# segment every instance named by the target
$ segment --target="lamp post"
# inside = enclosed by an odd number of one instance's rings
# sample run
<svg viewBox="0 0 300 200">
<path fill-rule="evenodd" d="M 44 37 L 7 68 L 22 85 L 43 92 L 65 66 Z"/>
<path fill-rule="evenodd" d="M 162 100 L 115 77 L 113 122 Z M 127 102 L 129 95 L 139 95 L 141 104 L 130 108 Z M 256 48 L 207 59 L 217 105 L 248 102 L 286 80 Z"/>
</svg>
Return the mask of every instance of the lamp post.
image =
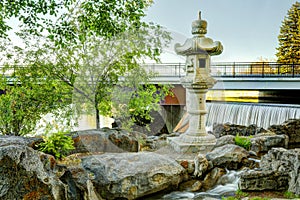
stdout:
<svg viewBox="0 0 300 200">
<path fill-rule="evenodd" d="M 201 19 L 201 12 L 199 12 L 199 18 L 192 23 L 192 30 L 193 38 L 187 39 L 183 45 L 175 44 L 175 50 L 177 54 L 186 56 L 185 75 L 181 80 L 182 85 L 186 88 L 186 102 L 187 112 L 189 116 L 189 127 L 185 133 L 178 137 L 168 139 L 169 142 L 174 149 L 178 152 L 206 152 L 212 149 L 216 142 L 215 136 L 207 133 L 205 128 L 206 124 L 206 94 L 210 88 L 212 88 L 216 82 L 215 79 L 210 76 L 210 57 L 214 55 L 218 55 L 222 53 L 223 47 L 219 41 L 214 42 L 212 39 L 205 37 L 207 30 L 207 22 Z"/>
</svg>

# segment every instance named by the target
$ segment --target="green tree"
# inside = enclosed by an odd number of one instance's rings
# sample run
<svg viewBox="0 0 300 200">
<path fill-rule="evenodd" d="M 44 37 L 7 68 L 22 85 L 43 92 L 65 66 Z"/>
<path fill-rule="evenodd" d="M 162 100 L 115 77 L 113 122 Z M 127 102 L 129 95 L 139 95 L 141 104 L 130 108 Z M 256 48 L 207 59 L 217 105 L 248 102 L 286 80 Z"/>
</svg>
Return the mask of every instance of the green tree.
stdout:
<svg viewBox="0 0 300 200">
<path fill-rule="evenodd" d="M 113 90 L 120 82 L 120 78 L 125 77 L 141 68 L 140 64 L 145 57 L 157 60 L 163 46 L 171 37 L 159 26 L 144 23 L 141 20 L 144 15 L 144 10 L 151 4 L 151 0 L 132 0 L 128 1 L 108 0 L 81 1 L 69 0 L 37 1 L 26 0 L 22 1 L 0 1 L 0 24 L 3 28 L 0 36 L 3 40 L 10 39 L 8 32 L 10 28 L 6 21 L 13 19 L 20 22 L 20 29 L 17 33 L 24 43 L 20 46 L 5 47 L 7 52 L 5 61 L 10 65 L 23 65 L 13 74 L 15 82 L 10 90 L 14 90 L 19 95 L 25 93 L 21 91 L 32 91 L 24 96 L 29 100 L 19 102 L 25 108 L 32 106 L 33 112 L 20 112 L 20 116 L 28 119 L 33 117 L 24 113 L 31 113 L 39 116 L 31 123 L 36 123 L 41 116 L 48 112 L 56 112 L 71 104 L 70 91 L 75 91 L 73 97 L 77 99 L 79 107 L 91 108 L 95 110 L 98 123 L 100 114 L 107 115 L 119 113 L 113 106 Z M 153 88 L 146 94 L 155 99 L 150 102 L 156 102 L 164 96 L 154 95 L 153 87 L 146 88 Z M 30 103 L 31 94 L 42 95 L 35 98 L 41 101 L 39 106 Z M 141 95 L 141 88 L 136 86 L 134 98 L 146 98 L 145 94 Z M 13 134 L 24 134 L 33 128 L 23 131 L 13 131 Z M 39 113 L 33 109 L 42 107 L 48 108 Z M 130 106 L 127 111 L 138 113 L 139 109 L 134 109 Z M 13 97 L 12 93 L 6 92 L 8 98 Z M 166 94 L 164 87 L 160 94 Z M 70 114 L 70 110 L 65 110 L 66 115 Z M 8 77 L 3 76 L 4 84 Z M 80 101 L 89 102 L 90 106 Z M 32 89 L 41 90 L 34 93 Z M 145 81 L 148 75 L 144 73 Z M 146 108 L 155 108 L 150 105 Z M 19 123 L 27 123 L 25 120 Z M 50 87 L 44 90 L 43 87 Z M 9 91 L 6 87 L 4 91 Z"/>
<path fill-rule="evenodd" d="M 2 93 L 0 96 L 0 108 L 1 112 L 0 119 L 0 133 L 6 135 L 25 135 L 33 132 L 43 116 L 51 112 L 53 116 L 65 118 L 65 114 L 69 113 L 70 98 L 71 90 L 60 85 L 60 81 L 52 79 L 52 80 L 45 76 L 41 76 L 39 73 L 38 66 L 36 65 L 31 66 L 32 71 L 28 71 L 28 68 L 24 68 L 19 66 L 8 66 L 4 68 L 3 75 L 0 76 L 0 89 Z M 11 74 L 10 70 L 14 70 L 15 72 Z M 66 125 L 71 122 L 66 120 Z M 5 75 L 10 73 L 9 77 Z"/>
<path fill-rule="evenodd" d="M 280 33 L 278 37 L 279 44 L 276 55 L 277 57 L 277 62 L 282 63 L 290 64 L 294 63 L 295 64 L 299 64 L 300 62 L 300 4 L 299 2 L 295 2 L 290 9 L 287 14 L 287 15 L 282 22 L 282 24 L 280 29 Z M 292 70 L 291 66 L 287 66 L 283 68 L 282 68 L 281 72 L 284 73 L 289 73 L 293 72 L 290 70 Z"/>
<path fill-rule="evenodd" d="M 5 38 L 9 37 L 8 31 L 14 28 L 9 24 L 9 20 L 13 20 L 15 25 L 19 25 L 22 29 L 16 32 L 20 35 L 39 35 L 44 34 L 56 42 L 56 45 L 65 45 L 67 41 L 74 42 L 83 40 L 85 36 L 92 33 L 98 36 L 110 37 L 123 32 L 133 27 L 138 27 L 144 23 L 140 20 L 145 16 L 144 10 L 152 4 L 152 0 L 94 0 L 90 1 L 72 0 L 2 0 L 0 3 L 0 38 Z"/>
<path fill-rule="evenodd" d="M 160 26 L 152 25 L 147 25 L 134 30 L 129 30 L 123 33 L 108 39 L 92 35 L 85 40 L 67 49 L 58 49 L 53 45 L 53 53 L 46 53 L 52 56 L 47 59 L 52 64 L 44 65 L 51 68 L 44 68 L 45 72 L 50 72 L 58 78 L 65 84 L 73 88 L 73 103 L 77 106 L 78 110 L 84 110 L 85 113 L 95 112 L 97 128 L 99 128 L 100 122 L 100 115 L 118 117 L 122 112 L 124 116 L 124 109 L 134 115 L 149 115 L 150 111 L 158 108 L 154 104 L 161 100 L 167 93 L 168 85 L 157 88 L 151 87 L 148 83 L 152 75 L 142 69 L 141 63 L 144 58 L 148 58 L 157 60 L 163 46 L 167 44 L 170 38 L 168 33 L 163 30 Z M 139 109 L 132 106 L 128 106 L 121 111 L 115 103 L 116 99 L 120 99 L 122 95 L 120 92 L 116 93 L 114 92 L 116 88 L 125 88 L 133 92 L 127 102 L 128 105 L 133 105 L 132 102 L 137 99 L 141 99 L 139 108 L 146 107 L 149 111 Z M 128 81 L 134 74 L 135 82 Z M 142 89 L 137 83 L 143 85 L 144 91 Z M 46 46 L 48 52 L 51 46 Z M 131 94 L 128 90 L 126 94 Z M 130 120 L 135 118 L 125 118 Z M 143 105 L 147 102 L 147 106 Z"/>
</svg>

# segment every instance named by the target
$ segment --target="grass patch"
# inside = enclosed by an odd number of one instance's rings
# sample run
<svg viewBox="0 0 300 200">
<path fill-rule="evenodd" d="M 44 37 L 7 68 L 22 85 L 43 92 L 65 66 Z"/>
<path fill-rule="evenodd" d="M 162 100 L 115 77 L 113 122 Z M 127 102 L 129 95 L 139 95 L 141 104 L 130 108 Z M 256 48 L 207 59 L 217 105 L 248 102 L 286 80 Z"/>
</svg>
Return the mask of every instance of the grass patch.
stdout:
<svg viewBox="0 0 300 200">
<path fill-rule="evenodd" d="M 239 135 L 238 133 L 235 137 L 235 144 L 246 149 L 246 150 L 250 150 L 252 143 L 251 145 L 251 140 L 252 136 L 239 136 Z"/>
<path fill-rule="evenodd" d="M 287 191 L 285 192 L 283 193 L 285 194 L 283 194 L 285 198 L 291 199 L 300 198 L 300 196 L 293 193 L 294 192 Z"/>
</svg>

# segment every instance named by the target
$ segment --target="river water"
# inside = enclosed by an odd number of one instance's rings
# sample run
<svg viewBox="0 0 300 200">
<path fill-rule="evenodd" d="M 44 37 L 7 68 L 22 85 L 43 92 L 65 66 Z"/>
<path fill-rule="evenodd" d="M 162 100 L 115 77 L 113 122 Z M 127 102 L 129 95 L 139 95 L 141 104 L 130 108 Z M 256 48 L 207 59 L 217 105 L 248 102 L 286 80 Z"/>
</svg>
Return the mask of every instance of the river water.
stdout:
<svg viewBox="0 0 300 200">
<path fill-rule="evenodd" d="M 142 198 L 145 200 L 174 200 L 178 199 L 183 200 L 200 200 L 205 198 L 206 197 L 212 197 L 218 199 L 222 199 L 222 197 L 224 197 L 233 196 L 238 189 L 239 173 L 240 175 L 241 171 L 237 171 L 231 170 L 224 175 L 220 178 L 217 184 L 213 189 L 203 192 L 194 192 L 176 191 L 166 194 L 160 194 L 146 198 Z"/>
</svg>

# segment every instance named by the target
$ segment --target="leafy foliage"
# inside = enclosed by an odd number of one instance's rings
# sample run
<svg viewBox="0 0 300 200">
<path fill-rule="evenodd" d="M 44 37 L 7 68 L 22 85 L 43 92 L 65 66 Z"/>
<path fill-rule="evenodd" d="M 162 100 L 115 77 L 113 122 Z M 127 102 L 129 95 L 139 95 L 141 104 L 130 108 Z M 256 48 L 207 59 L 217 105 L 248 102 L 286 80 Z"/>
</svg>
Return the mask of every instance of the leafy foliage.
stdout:
<svg viewBox="0 0 300 200">
<path fill-rule="evenodd" d="M 285 192 L 284 193 L 284 197 L 290 199 L 292 199 L 299 198 L 300 196 L 293 193 L 294 192 L 287 191 Z"/>
<path fill-rule="evenodd" d="M 154 104 L 162 100 L 167 91 L 168 86 L 162 86 L 158 88 L 148 83 L 153 74 L 149 73 L 142 69 L 141 61 L 146 57 L 157 61 L 162 48 L 170 39 L 169 35 L 160 26 L 150 25 L 134 31 L 129 31 L 114 37 L 109 40 L 93 36 L 90 37 L 81 44 L 68 48 L 68 51 L 58 51 L 54 48 L 54 54 L 50 54 L 51 56 L 56 55 L 56 59 L 50 66 L 55 66 L 45 71 L 53 71 L 65 84 L 70 86 L 74 90 L 73 97 L 73 103 L 77 106 L 77 110 L 82 113 L 95 113 L 97 128 L 99 128 L 99 114 L 106 116 L 111 116 L 118 117 L 121 112 L 124 117 L 124 110 L 129 111 L 134 115 L 140 115 L 150 119 L 149 115 L 150 111 L 157 108 Z M 122 112 L 114 102 L 118 102 L 124 92 L 114 92 L 119 89 L 131 91 L 130 98 L 126 98 L 127 102 L 121 105 L 128 105 Z M 57 67 L 57 63 L 64 63 L 64 65 Z M 127 116 L 122 119 L 129 119 Z M 72 79 L 75 73 L 75 79 Z M 52 59 L 48 58 L 49 62 Z"/>
<path fill-rule="evenodd" d="M 99 113 L 107 116 L 121 114 L 113 102 L 116 97 L 114 91 L 116 87 L 122 88 L 121 79 L 139 70 L 143 59 L 148 58 L 157 62 L 163 46 L 167 44 L 170 39 L 169 34 L 161 27 L 152 23 L 147 24 L 141 20 L 144 15 L 144 10 L 153 2 L 149 0 L 96 0 L 92 1 L 64 0 L 12 1 L 5 0 L 0 2 L 0 26 L 3 30 L 0 34 L 0 39 L 10 38 L 8 20 L 15 20 L 19 22 L 20 28 L 17 32 L 17 36 L 21 38 L 23 42 L 21 46 L 2 46 L 7 52 L 5 61 L 10 65 L 20 65 L 24 67 L 17 69 L 11 76 L 14 81 L 13 87 L 5 87 L 7 76 L 3 76 L 3 89 L 6 93 L 0 97 L 5 105 L 10 105 L 9 102 L 16 102 L 20 95 L 25 99 L 18 102 L 18 109 L 8 111 L 7 118 L 2 120 L 13 126 L 30 123 L 21 119 L 31 119 L 29 128 L 5 132 L 5 134 L 25 134 L 33 129 L 35 123 L 45 114 L 50 112 L 58 114 L 64 108 L 72 103 L 75 107 L 77 112 L 89 113 L 94 112 L 97 119 L 97 125 L 99 125 Z M 159 87 L 160 93 L 154 87 L 147 84 L 148 72 L 144 72 L 138 79 L 144 86 L 134 85 L 131 90 L 135 93 L 128 102 L 125 110 L 130 111 L 132 116 L 143 115 L 146 119 L 151 109 L 157 109 L 154 103 L 159 101 L 166 93 L 167 87 Z M 70 117 L 71 111 L 66 109 L 65 116 Z M 11 119 L 19 119 L 18 123 L 14 123 Z M 137 98 L 142 105 L 136 106 L 138 102 Z M 146 87 L 148 92 L 143 92 Z"/>
<path fill-rule="evenodd" d="M 0 89 L 2 93 L 0 96 L 0 108 L 1 112 L 0 119 L 0 133 L 6 135 L 24 135 L 30 133 L 35 129 L 36 125 L 44 115 L 50 112 L 57 116 L 62 116 L 68 112 L 66 107 L 70 102 L 67 97 L 71 94 L 66 89 L 62 94 L 62 88 L 57 80 L 50 80 L 44 77 L 38 76 L 38 70 L 28 71 L 28 68 L 21 68 L 17 66 L 5 68 L 4 69 L 3 75 L 0 76 Z M 14 69 L 14 73 L 7 77 L 5 74 Z M 56 112 L 60 108 L 65 108 L 65 112 Z"/>
<path fill-rule="evenodd" d="M 96 0 L 91 1 L 69 0 L 39 0 L 35 1 L 29 0 L 2 0 L 0 3 L 0 38 L 5 38 L 9 37 L 8 31 L 14 28 L 8 24 L 8 20 L 13 20 L 14 24 L 18 24 L 21 28 L 17 35 L 22 35 L 26 37 L 29 35 L 39 36 L 43 34 L 54 42 L 56 46 L 65 47 L 69 44 L 73 44 L 86 39 L 89 35 L 94 34 L 97 36 L 111 37 L 128 30 L 133 27 L 138 27 L 142 25 L 141 18 L 145 15 L 144 10 L 153 2 L 150 0 Z"/>
<path fill-rule="evenodd" d="M 241 191 L 243 190 L 238 189 L 235 193 L 235 196 L 239 198 L 243 198 L 249 196 L 249 194 L 245 192 Z"/>
<path fill-rule="evenodd" d="M 244 148 L 247 150 L 250 150 L 252 144 L 251 143 L 251 136 L 249 137 L 243 136 L 239 136 L 239 135 L 238 133 L 235 137 L 235 144 Z"/>
<path fill-rule="evenodd" d="M 155 85 L 149 83 L 150 79 L 156 75 L 151 73 L 147 73 L 144 68 L 138 68 L 131 71 L 125 76 L 124 81 L 120 82 L 118 86 L 114 88 L 113 93 L 112 103 L 113 111 L 113 116 L 121 120 L 123 128 L 130 130 L 133 125 L 144 126 L 148 128 L 149 123 L 153 121 L 151 114 L 152 111 L 159 111 L 160 107 L 159 103 L 163 100 L 165 96 L 173 94 L 170 91 L 171 86 L 167 85 Z"/>
<path fill-rule="evenodd" d="M 55 158 L 60 159 L 66 156 L 70 151 L 74 149 L 72 137 L 65 135 L 69 133 L 70 132 L 57 131 L 59 132 L 49 134 L 51 133 L 45 134 L 47 135 L 43 137 L 44 141 L 45 142 L 40 143 L 39 146 L 39 150 L 45 153 L 53 155 Z"/>
<path fill-rule="evenodd" d="M 299 64 L 300 56 L 300 4 L 299 2 L 295 2 L 290 9 L 287 14 L 287 15 L 282 22 L 281 28 L 280 29 L 280 33 L 278 37 L 279 46 L 277 49 L 276 57 L 277 55 L 277 61 L 280 63 L 286 63 L 290 64 L 292 63 Z M 286 67 L 281 70 L 282 73 L 291 73 L 291 69 L 290 67 Z"/>
</svg>

